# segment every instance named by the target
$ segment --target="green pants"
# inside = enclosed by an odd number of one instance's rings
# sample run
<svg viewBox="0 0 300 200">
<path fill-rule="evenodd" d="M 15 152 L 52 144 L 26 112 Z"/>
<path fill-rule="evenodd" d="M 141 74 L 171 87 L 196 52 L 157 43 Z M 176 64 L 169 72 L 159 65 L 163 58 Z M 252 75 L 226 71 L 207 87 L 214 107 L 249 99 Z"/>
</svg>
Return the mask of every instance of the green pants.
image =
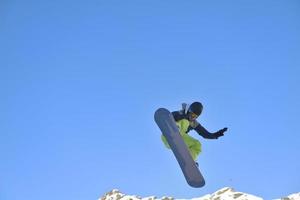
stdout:
<svg viewBox="0 0 300 200">
<path fill-rule="evenodd" d="M 181 135 L 185 143 L 186 144 L 191 155 L 194 160 L 198 160 L 197 159 L 201 151 L 201 143 L 197 140 L 187 134 L 186 133 L 187 130 L 189 126 L 189 121 L 185 119 L 184 119 L 177 122 L 176 123 L 179 129 Z M 166 147 L 166 148 L 170 149 L 170 147 L 166 139 L 162 134 L 161 137 L 161 138 L 163 142 Z"/>
</svg>

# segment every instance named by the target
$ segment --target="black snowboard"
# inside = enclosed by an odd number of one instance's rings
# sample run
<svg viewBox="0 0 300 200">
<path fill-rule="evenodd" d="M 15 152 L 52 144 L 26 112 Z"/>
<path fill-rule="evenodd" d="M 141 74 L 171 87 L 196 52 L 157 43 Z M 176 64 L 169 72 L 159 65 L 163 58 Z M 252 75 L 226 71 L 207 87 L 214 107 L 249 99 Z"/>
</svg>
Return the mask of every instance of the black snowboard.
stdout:
<svg viewBox="0 0 300 200">
<path fill-rule="evenodd" d="M 186 180 L 190 186 L 195 187 L 202 187 L 205 185 L 205 181 L 197 166 L 192 157 L 188 149 L 181 136 L 175 121 L 172 114 L 168 110 L 164 108 L 159 108 L 154 115 L 155 121 L 165 137 L 175 156 L 179 164 L 184 175 Z"/>
</svg>

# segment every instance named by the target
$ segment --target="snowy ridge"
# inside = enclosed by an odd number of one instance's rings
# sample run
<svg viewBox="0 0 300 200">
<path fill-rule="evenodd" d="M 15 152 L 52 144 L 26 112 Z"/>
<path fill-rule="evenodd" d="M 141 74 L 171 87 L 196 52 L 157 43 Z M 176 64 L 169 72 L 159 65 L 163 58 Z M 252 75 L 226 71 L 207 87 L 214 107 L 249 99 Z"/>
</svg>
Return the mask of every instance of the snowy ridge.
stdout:
<svg viewBox="0 0 300 200">
<path fill-rule="evenodd" d="M 300 200 L 300 193 L 294 193 L 296 194 L 292 194 L 286 197 L 278 198 L 280 199 L 274 199 L 277 200 Z"/>
<path fill-rule="evenodd" d="M 224 200 L 222 199 L 231 200 L 263 200 L 262 198 L 252 195 L 240 192 L 236 192 L 233 188 L 226 187 L 224 188 L 223 188 L 210 195 L 210 194 L 204 196 L 199 198 L 194 198 L 191 200 Z"/>
<path fill-rule="evenodd" d="M 189 199 L 192 200 L 263 200 L 263 198 L 259 197 L 249 194 L 235 191 L 233 188 L 226 187 L 217 191 L 212 194 L 208 194 L 202 197 L 195 198 Z M 164 196 L 160 198 L 158 198 L 155 196 L 144 197 L 140 197 L 135 195 L 126 195 L 116 189 L 113 189 L 113 190 L 105 194 L 105 195 L 98 199 L 99 200 L 186 200 L 184 199 L 176 199 L 172 197 Z M 300 200 L 300 193 L 295 193 L 297 194 L 292 194 L 286 197 L 283 197 L 275 200 Z"/>
</svg>

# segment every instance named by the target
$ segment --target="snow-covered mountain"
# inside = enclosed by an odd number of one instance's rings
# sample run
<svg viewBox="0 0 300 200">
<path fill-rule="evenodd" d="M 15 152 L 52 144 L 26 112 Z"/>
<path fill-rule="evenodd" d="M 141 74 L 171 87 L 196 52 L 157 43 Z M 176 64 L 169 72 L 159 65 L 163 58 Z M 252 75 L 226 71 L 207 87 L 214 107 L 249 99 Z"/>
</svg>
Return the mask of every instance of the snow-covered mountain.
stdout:
<svg viewBox="0 0 300 200">
<path fill-rule="evenodd" d="M 259 197 L 249 194 L 235 191 L 233 188 L 226 187 L 217 191 L 212 194 L 208 194 L 202 197 L 193 198 L 189 200 L 263 200 L 263 198 Z M 155 196 L 142 197 L 134 195 L 128 195 L 124 194 L 118 190 L 114 189 L 98 199 L 101 200 L 184 200 L 182 199 L 177 199 L 172 197 L 166 196 L 165 196 L 158 198 Z M 295 193 L 297 194 L 292 194 L 286 197 L 282 197 L 275 200 L 300 200 L 300 193 Z"/>
</svg>

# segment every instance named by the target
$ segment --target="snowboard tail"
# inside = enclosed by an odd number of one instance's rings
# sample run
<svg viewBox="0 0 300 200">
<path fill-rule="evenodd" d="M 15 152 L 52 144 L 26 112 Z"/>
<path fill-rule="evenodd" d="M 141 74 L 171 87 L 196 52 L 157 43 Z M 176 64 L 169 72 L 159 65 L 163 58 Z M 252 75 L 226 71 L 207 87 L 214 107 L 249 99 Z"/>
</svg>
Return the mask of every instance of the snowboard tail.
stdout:
<svg viewBox="0 0 300 200">
<path fill-rule="evenodd" d="M 166 139 L 179 164 L 182 171 L 188 184 L 193 187 L 202 187 L 205 185 L 205 181 L 203 177 L 191 155 L 184 141 L 181 136 L 178 128 L 171 112 L 164 108 L 160 108 L 154 113 L 154 118 L 156 123 L 162 132 Z"/>
</svg>

